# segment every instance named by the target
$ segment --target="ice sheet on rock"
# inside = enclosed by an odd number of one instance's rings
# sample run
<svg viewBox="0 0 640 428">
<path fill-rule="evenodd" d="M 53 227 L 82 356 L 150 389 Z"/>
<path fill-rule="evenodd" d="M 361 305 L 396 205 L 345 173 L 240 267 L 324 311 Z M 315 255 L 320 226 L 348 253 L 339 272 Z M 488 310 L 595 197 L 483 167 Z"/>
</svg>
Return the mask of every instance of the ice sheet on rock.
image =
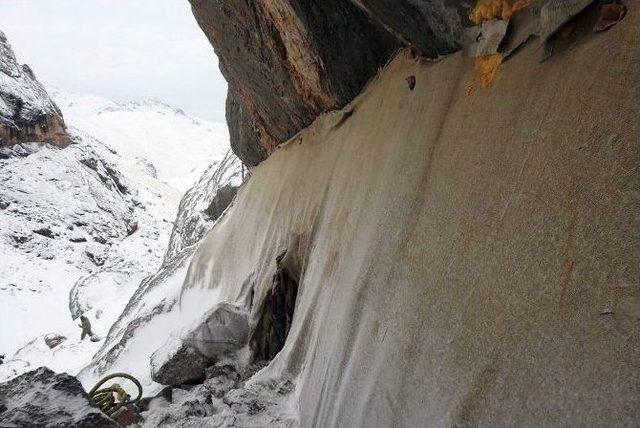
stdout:
<svg viewBox="0 0 640 428">
<path fill-rule="evenodd" d="M 509 25 L 509 20 L 501 20 L 495 19 L 490 21 L 484 22 L 480 25 L 468 28 L 465 33 L 466 43 L 466 48 L 472 58 L 477 58 L 493 54 L 497 52 L 507 32 Z"/>
<path fill-rule="evenodd" d="M 167 314 L 175 323 L 151 323 L 141 333 L 179 334 L 193 325 L 193 313 L 222 302 L 240 305 L 253 300 L 251 324 L 259 320 L 261 305 L 272 284 L 276 256 L 286 249 L 303 262 L 293 322 L 284 349 L 252 380 L 296 376 L 301 426 L 522 425 L 534 420 L 547 425 L 610 423 L 611 419 L 631 424 L 640 417 L 635 380 L 638 376 L 637 293 L 627 293 L 616 305 L 614 335 L 597 308 L 609 302 L 606 291 L 614 284 L 627 290 L 638 288 L 638 230 L 628 213 L 637 213 L 637 98 L 638 52 L 619 42 L 621 36 L 637 42 L 639 4 L 632 4 L 627 18 L 611 32 L 593 35 L 553 62 L 538 64 L 536 46 L 524 46 L 481 100 L 463 97 L 465 83 L 472 79 L 472 62 L 460 53 L 426 65 L 403 51 L 346 110 L 326 114 L 253 170 L 251 179 L 239 192 L 234 204 L 197 247 L 185 278 L 179 316 Z M 147 356 L 149 344 L 129 342 L 127 352 Z M 404 78 L 416 75 L 417 86 L 410 92 Z M 576 126 L 577 117 L 587 117 L 595 126 Z"/>
<path fill-rule="evenodd" d="M 594 2 L 594 0 L 548 0 L 542 7 L 540 11 L 540 38 L 545 43 L 560 27 L 586 8 L 588 6 Z"/>
</svg>

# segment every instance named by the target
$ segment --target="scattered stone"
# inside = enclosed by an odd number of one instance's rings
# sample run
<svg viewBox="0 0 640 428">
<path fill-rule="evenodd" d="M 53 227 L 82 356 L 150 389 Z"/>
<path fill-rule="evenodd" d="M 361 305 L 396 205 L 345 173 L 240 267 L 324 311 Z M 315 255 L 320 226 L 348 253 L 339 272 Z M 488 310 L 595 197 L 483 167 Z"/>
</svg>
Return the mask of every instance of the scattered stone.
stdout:
<svg viewBox="0 0 640 428">
<path fill-rule="evenodd" d="M 136 232 L 138 229 L 138 223 L 137 221 L 133 221 L 127 224 L 127 235 L 129 236 Z"/>
<path fill-rule="evenodd" d="M 48 227 L 45 227 L 38 229 L 32 231 L 37 234 L 48 238 L 53 239 L 56 237 L 55 233 L 51 231 Z"/>
<path fill-rule="evenodd" d="M 204 386 L 208 389 L 215 398 L 221 398 L 231 390 L 237 388 L 241 379 L 240 375 L 232 365 L 228 364 L 218 364 L 207 368 L 205 373 L 206 379 L 204 382 Z"/>
<path fill-rule="evenodd" d="M 1 201 L 0 199 L 0 210 L 2 210 L 6 209 L 10 206 L 10 202 L 6 201 Z"/>
<path fill-rule="evenodd" d="M 51 349 L 55 348 L 57 346 L 63 342 L 67 339 L 66 337 L 59 334 L 53 333 L 52 333 L 45 335 L 44 340 L 47 346 Z"/>
<path fill-rule="evenodd" d="M 33 371 L 28 372 L 8 382 L 0 384 L 0 396 L 2 400 L 3 410 L 0 414 L 0 427 L 63 427 L 68 428 L 75 427 L 98 428 L 117 427 L 116 423 L 101 412 L 98 408 L 91 406 L 88 396 L 80 383 L 76 378 L 65 373 L 57 374 L 45 367 L 41 367 Z"/>
<path fill-rule="evenodd" d="M 105 262 L 106 260 L 104 255 L 102 254 L 97 254 L 89 250 L 86 250 L 85 253 L 91 262 L 95 264 L 97 266 L 102 266 Z"/>
</svg>

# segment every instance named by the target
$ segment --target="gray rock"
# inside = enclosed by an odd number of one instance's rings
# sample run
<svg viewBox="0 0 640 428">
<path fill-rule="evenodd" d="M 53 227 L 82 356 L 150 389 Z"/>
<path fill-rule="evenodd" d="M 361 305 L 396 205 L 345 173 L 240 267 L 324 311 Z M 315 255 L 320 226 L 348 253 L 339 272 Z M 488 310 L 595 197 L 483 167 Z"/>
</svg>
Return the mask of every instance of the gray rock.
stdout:
<svg viewBox="0 0 640 428">
<path fill-rule="evenodd" d="M 66 337 L 59 334 L 53 333 L 52 333 L 45 335 L 44 340 L 47 346 L 52 349 L 54 348 L 63 342 L 67 339 Z"/>
<path fill-rule="evenodd" d="M 369 79 L 400 45 L 399 41 L 357 6 L 345 0 L 325 0 L 321 2 L 304 2 L 297 0 L 265 2 L 190 0 L 195 17 L 212 44 L 220 61 L 220 68 L 229 83 L 227 106 L 227 121 L 230 127 L 231 144 L 234 151 L 246 165 L 256 165 L 280 144 L 311 123 L 319 113 L 342 107 L 357 95 Z"/>
<path fill-rule="evenodd" d="M 57 374 L 44 366 L 24 374 L 8 382 L 0 384 L 0 427 L 37 427 L 94 428 L 117 427 L 116 423 L 105 415 L 97 408 L 90 405 L 88 396 L 77 379 L 65 373 Z"/>
<path fill-rule="evenodd" d="M 18 64 L 12 49 L 3 33 L 0 37 L 0 74 L 4 75 L 0 82 L 0 146 L 10 146 L 23 142 L 46 142 L 60 147 L 64 147 L 70 144 L 70 139 L 66 132 L 66 128 L 60 111 L 51 99 L 44 88 L 36 79 L 31 69 L 27 66 Z"/>
<path fill-rule="evenodd" d="M 187 344 L 198 350 L 201 354 L 210 359 L 217 359 L 226 353 L 234 351 L 246 345 L 248 340 L 248 314 L 238 307 L 225 303 L 220 303 L 213 308 L 204 316 L 204 320 L 200 326 L 190 333 L 183 340 Z"/>
<path fill-rule="evenodd" d="M 205 370 L 209 361 L 200 352 L 193 347 L 183 343 L 179 344 L 172 343 L 156 351 L 151 358 L 151 376 L 154 381 L 163 385 L 177 385 L 191 383 L 203 380 L 205 376 Z"/>
<path fill-rule="evenodd" d="M 247 344 L 248 332 L 247 314 L 239 308 L 229 304 L 223 303 L 216 306 L 205 315 L 201 324 L 184 338 L 172 340 L 157 350 L 151 357 L 152 379 L 157 382 L 164 385 L 176 385 L 196 382 L 205 379 L 206 369 L 210 362 L 214 361 L 229 352 L 235 351 Z"/>
</svg>

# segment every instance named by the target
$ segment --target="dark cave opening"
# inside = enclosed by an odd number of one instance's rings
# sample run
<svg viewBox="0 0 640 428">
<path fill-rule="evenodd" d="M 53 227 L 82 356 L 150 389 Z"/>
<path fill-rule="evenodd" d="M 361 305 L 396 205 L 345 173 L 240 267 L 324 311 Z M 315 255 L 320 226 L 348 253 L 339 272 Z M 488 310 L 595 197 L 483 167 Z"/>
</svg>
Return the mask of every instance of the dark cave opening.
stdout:
<svg viewBox="0 0 640 428">
<path fill-rule="evenodd" d="M 282 261 L 284 253 L 276 259 L 277 265 L 276 273 L 274 274 L 271 287 L 264 299 L 259 320 L 252 335 L 251 344 L 252 353 L 254 360 L 272 360 L 283 348 L 292 323 L 297 296 L 299 279 L 295 277 Z"/>
</svg>

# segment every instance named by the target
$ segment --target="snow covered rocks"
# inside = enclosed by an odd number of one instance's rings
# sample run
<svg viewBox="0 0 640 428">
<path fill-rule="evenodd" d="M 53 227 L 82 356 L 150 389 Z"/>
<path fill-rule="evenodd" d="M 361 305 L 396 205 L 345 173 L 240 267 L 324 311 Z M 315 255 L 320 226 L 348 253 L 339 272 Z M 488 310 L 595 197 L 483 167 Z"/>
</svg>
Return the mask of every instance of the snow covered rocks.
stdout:
<svg viewBox="0 0 640 428">
<path fill-rule="evenodd" d="M 166 345 L 155 352 L 151 358 L 151 376 L 154 381 L 163 385 L 176 385 L 185 384 L 202 381 L 204 376 L 207 365 L 207 359 L 196 349 L 186 344 L 177 341 Z"/>
<path fill-rule="evenodd" d="M 26 65 L 19 65 L 5 35 L 0 30 L 0 146 L 7 146 L 22 142 L 45 142 L 62 147 L 67 146 L 70 142 L 61 113 L 44 88 L 36 79 L 31 69 Z"/>
<path fill-rule="evenodd" d="M 242 347 L 247 344 L 249 327 L 248 324 L 247 314 L 239 308 L 233 305 L 225 303 L 219 303 L 204 316 L 204 321 L 195 330 L 188 334 L 184 341 L 187 344 L 198 350 L 201 354 L 210 359 L 216 359 L 228 352 L 234 351 Z"/>
<path fill-rule="evenodd" d="M 230 352 L 236 351 L 247 344 L 248 336 L 248 324 L 247 315 L 239 308 L 229 304 L 223 303 L 217 305 L 204 316 L 202 323 L 184 338 L 171 341 L 156 351 L 151 357 L 152 377 L 154 381 L 164 385 L 176 385 L 195 382 L 203 380 L 209 363 L 215 361 Z"/>
<path fill-rule="evenodd" d="M 0 384 L 0 427 L 18 427 L 35 426 L 42 427 L 91 428 L 117 427 L 116 423 L 110 419 L 97 408 L 90 405 L 88 396 L 80 383 L 76 378 L 64 373 L 58 375 L 44 366 L 24 374 L 8 382 Z"/>
<path fill-rule="evenodd" d="M 44 340 L 46 345 L 51 349 L 52 349 L 59 345 L 67 339 L 65 336 L 58 334 L 54 333 L 50 333 L 50 334 L 45 335 Z"/>
</svg>

